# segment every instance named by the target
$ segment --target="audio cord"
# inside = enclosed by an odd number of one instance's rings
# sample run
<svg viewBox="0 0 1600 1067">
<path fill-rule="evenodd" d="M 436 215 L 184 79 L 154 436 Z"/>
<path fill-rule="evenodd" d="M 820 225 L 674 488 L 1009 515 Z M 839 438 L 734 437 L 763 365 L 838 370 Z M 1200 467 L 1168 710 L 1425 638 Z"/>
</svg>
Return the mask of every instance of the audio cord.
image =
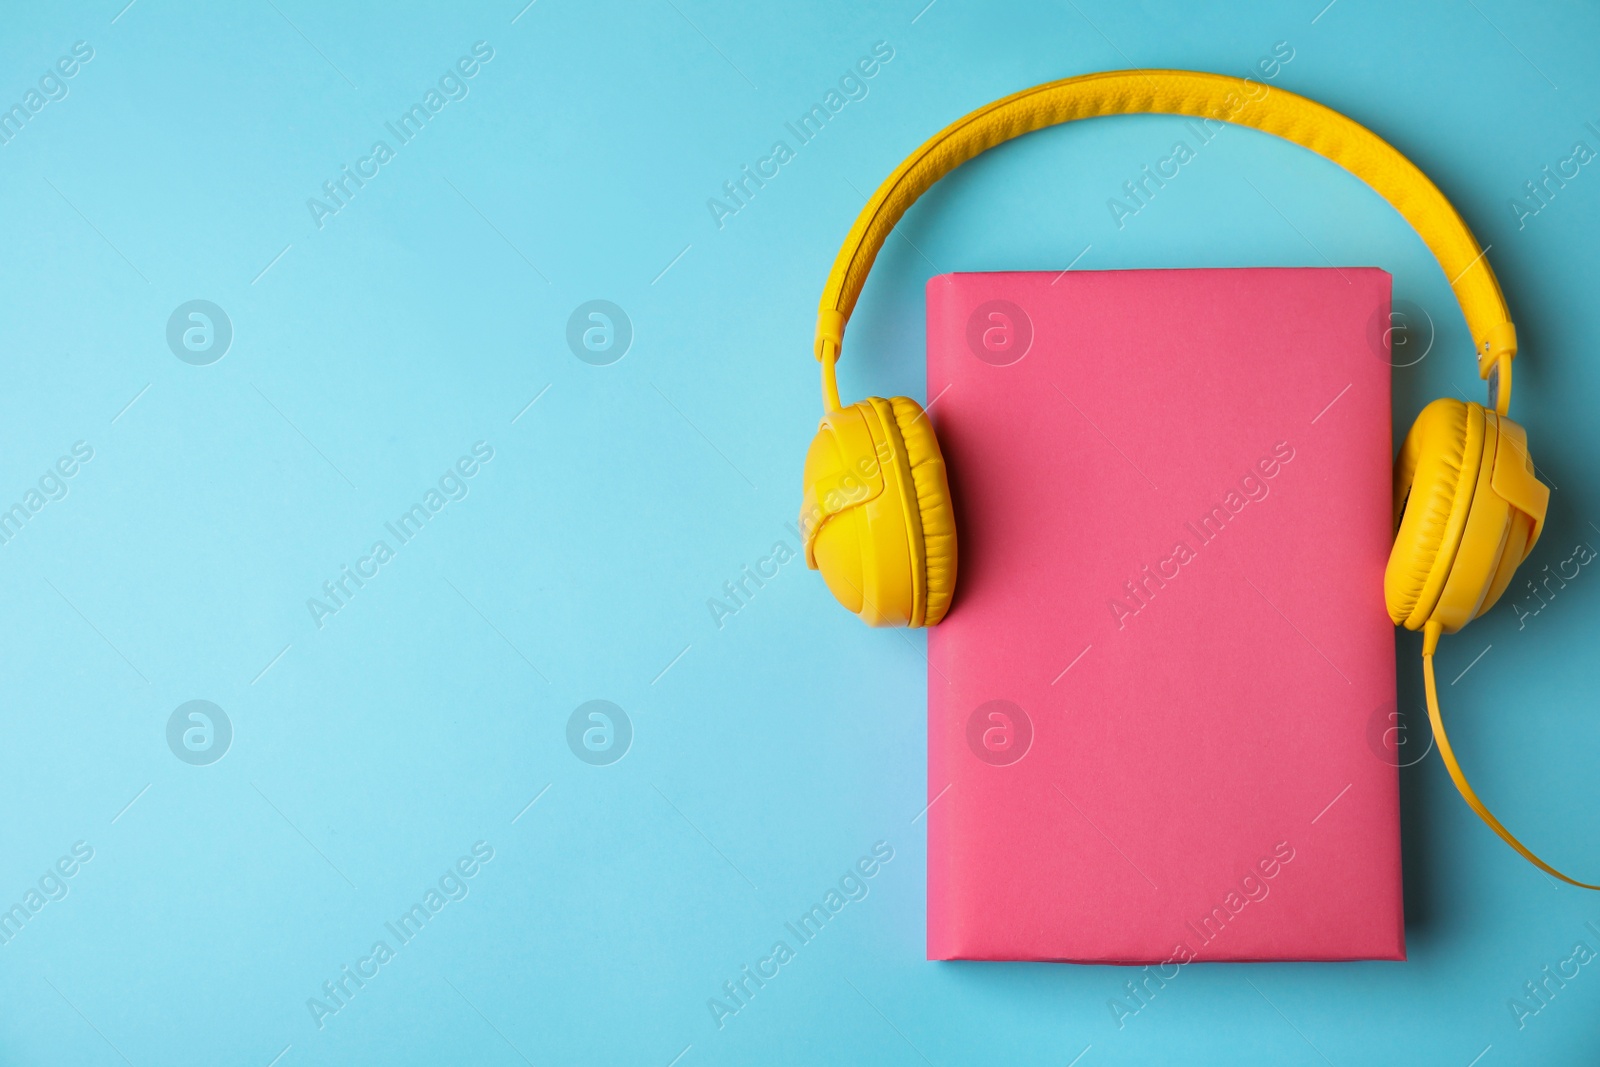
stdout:
<svg viewBox="0 0 1600 1067">
<path fill-rule="evenodd" d="M 1469 806 L 1493 831 L 1527 860 L 1554 877 L 1580 888 L 1600 891 L 1600 886 L 1579 881 L 1550 866 L 1519 841 L 1486 807 L 1472 788 L 1457 761 L 1443 725 L 1438 698 L 1433 659 L 1442 630 L 1438 622 L 1430 621 L 1425 624 L 1422 657 L 1426 699 L 1432 730 L 1446 768 L 1458 791 Z"/>
</svg>

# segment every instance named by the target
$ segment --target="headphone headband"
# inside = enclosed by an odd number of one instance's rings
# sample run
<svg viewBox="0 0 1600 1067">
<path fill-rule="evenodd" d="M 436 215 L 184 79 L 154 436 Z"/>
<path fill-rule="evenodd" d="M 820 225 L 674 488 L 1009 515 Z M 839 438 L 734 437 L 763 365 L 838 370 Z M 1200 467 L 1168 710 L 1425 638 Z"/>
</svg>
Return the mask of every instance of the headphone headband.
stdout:
<svg viewBox="0 0 1600 1067">
<path fill-rule="evenodd" d="M 920 196 L 950 171 L 990 148 L 1035 130 L 1079 119 L 1126 114 L 1173 114 L 1250 126 L 1295 143 L 1339 164 L 1383 196 L 1412 226 L 1434 254 L 1454 290 L 1475 342 L 1480 378 L 1489 379 L 1494 410 L 1505 415 L 1509 404 L 1512 360 L 1516 353 L 1515 331 L 1497 281 L 1480 246 L 1456 210 L 1426 175 L 1387 142 L 1351 119 L 1299 95 L 1255 81 L 1216 74 L 1173 70 L 1133 70 L 1084 75 L 1029 88 L 973 111 L 931 137 L 879 186 L 856 220 L 835 261 L 820 301 L 814 353 L 823 366 L 824 398 L 829 410 L 839 408 L 833 366 L 841 351 L 844 329 L 875 259 L 893 226 Z"/>
</svg>

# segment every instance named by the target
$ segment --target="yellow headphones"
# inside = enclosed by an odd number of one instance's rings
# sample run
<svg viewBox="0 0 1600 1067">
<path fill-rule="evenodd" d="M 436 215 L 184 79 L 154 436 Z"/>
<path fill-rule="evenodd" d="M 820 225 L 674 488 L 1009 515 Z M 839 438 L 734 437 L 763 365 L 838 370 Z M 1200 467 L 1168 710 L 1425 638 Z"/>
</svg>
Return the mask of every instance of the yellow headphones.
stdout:
<svg viewBox="0 0 1600 1067">
<path fill-rule="evenodd" d="M 930 422 L 916 400 L 872 397 L 843 408 L 834 374 L 846 323 L 887 234 L 916 199 L 947 173 L 989 148 L 1038 129 L 1079 119 L 1125 114 L 1173 114 L 1247 125 L 1289 140 L 1340 164 L 1387 199 L 1427 243 L 1451 282 L 1475 341 L 1479 375 L 1488 381 L 1490 407 L 1443 397 L 1424 408 L 1404 440 L 1394 470 L 1395 541 L 1385 573 L 1384 594 L 1394 623 L 1422 632 L 1425 688 L 1433 731 L 1452 780 L 1473 810 L 1521 855 L 1558 879 L 1592 890 L 1544 863 L 1504 828 L 1478 799 L 1459 768 L 1442 726 L 1432 660 L 1441 633 L 1453 633 L 1494 605 L 1541 534 L 1550 492 L 1536 477 L 1523 427 L 1507 418 L 1517 337 L 1497 281 L 1469 227 L 1433 183 L 1403 155 L 1363 126 L 1306 98 L 1248 79 L 1189 71 L 1133 70 L 1079 76 L 1027 89 L 973 111 L 926 141 L 883 182 L 860 213 L 835 260 L 820 302 L 815 341 L 825 412 L 805 460 L 800 524 L 808 567 L 820 570 L 833 596 L 871 625 L 935 626 L 950 608 L 957 572 L 957 539 L 944 462 Z"/>
</svg>

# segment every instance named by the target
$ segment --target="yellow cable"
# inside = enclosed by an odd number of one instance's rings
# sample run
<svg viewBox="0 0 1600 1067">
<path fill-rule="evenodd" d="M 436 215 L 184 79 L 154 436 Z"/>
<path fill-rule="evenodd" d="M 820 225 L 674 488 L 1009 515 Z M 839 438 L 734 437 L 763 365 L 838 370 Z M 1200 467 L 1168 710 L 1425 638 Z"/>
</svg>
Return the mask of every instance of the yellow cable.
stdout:
<svg viewBox="0 0 1600 1067">
<path fill-rule="evenodd" d="M 1426 626 L 1423 660 L 1425 689 L 1430 721 L 1441 757 L 1458 791 L 1475 813 L 1508 844 L 1526 859 L 1547 873 L 1574 886 L 1591 890 L 1600 890 L 1600 886 L 1581 882 L 1555 869 L 1538 857 L 1505 828 L 1480 800 L 1468 782 L 1455 757 L 1443 726 L 1438 700 L 1433 661 L 1433 653 L 1440 632 L 1437 623 L 1429 622 Z"/>
</svg>

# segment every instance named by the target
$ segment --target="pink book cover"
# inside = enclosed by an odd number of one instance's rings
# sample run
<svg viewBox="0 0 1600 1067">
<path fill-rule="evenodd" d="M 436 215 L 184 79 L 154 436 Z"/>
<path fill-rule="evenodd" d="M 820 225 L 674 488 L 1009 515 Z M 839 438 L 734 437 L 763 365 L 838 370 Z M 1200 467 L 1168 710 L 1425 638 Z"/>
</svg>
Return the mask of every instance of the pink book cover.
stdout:
<svg viewBox="0 0 1600 1067">
<path fill-rule="evenodd" d="M 928 958 L 1128 963 L 1405 958 L 1395 741 L 1395 650 L 1381 589 L 1391 538 L 1390 275 L 1375 268 L 1085 271 L 942 275 L 929 280 L 927 394 L 949 473 L 960 535 L 958 589 L 948 618 L 929 633 Z"/>
</svg>

